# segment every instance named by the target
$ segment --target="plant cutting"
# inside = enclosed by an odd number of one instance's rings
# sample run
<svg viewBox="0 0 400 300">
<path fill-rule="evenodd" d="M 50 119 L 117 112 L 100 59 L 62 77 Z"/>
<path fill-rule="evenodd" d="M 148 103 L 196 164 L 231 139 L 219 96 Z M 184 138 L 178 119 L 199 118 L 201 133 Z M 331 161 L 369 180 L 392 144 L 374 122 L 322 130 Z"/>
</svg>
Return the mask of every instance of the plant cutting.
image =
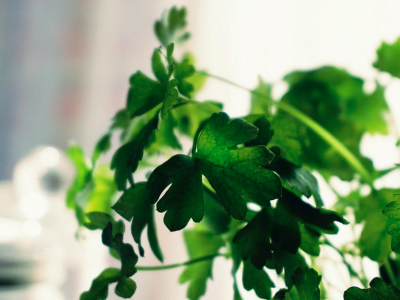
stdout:
<svg viewBox="0 0 400 300">
<path fill-rule="evenodd" d="M 116 283 L 114 293 L 123 298 L 132 298 L 137 288 L 134 278 L 137 272 L 184 268 L 178 281 L 187 285 L 187 299 L 197 300 L 206 294 L 207 282 L 212 276 L 213 260 L 218 256 L 232 261 L 231 273 L 235 300 L 246 299 L 244 292 L 253 290 L 260 299 L 311 300 L 328 298 L 317 259 L 323 246 L 332 248 L 339 254 L 350 276 L 360 287 L 349 287 L 344 293 L 344 300 L 400 299 L 399 261 L 394 253 L 400 253 L 400 208 L 399 189 L 376 189 L 374 182 L 397 168 L 376 171 L 371 161 L 360 153 L 361 138 L 366 133 L 388 134 L 390 130 L 386 117 L 390 112 L 385 99 L 385 86 L 378 83 L 371 93 L 364 92 L 364 81 L 341 68 L 327 66 L 305 71 L 295 71 L 282 78 L 288 85 L 286 93 L 279 99 L 274 99 L 271 92 L 274 85 L 260 80 L 256 89 L 249 89 L 236 83 L 195 67 L 193 55 L 188 53 L 179 58 L 174 55 L 174 49 L 191 37 L 186 28 L 186 9 L 173 7 L 155 22 L 154 31 L 161 46 L 155 49 L 151 58 L 152 76 L 138 71 L 131 76 L 126 106 L 116 113 L 108 130 L 97 142 L 89 163 L 79 145 L 73 145 L 66 151 L 76 167 L 77 175 L 67 195 L 67 206 L 74 210 L 80 227 L 102 231 L 102 242 L 121 263 L 121 268 L 108 268 L 95 278 L 89 290 L 81 294 L 81 300 L 99 300 L 108 298 L 110 284 Z M 249 114 L 240 118 L 230 118 L 219 101 L 201 101 L 195 97 L 207 80 L 216 80 L 247 91 L 251 97 L 251 108 Z M 155 220 L 156 213 L 164 213 L 164 224 L 171 231 L 182 231 L 190 260 L 172 265 L 163 265 L 164 254 L 158 241 Z M 377 52 L 376 69 L 400 78 L 400 40 L 392 44 L 383 43 Z M 362 225 L 362 233 L 353 241 L 339 249 L 330 242 L 329 236 L 338 234 L 338 223 L 353 226 L 347 219 Z M 367 257 L 380 266 L 380 275 L 369 283 L 362 266 L 356 268 L 349 256 L 356 258 Z M 339 199 L 332 210 L 325 208 L 315 173 L 319 173 Z M 329 184 L 331 176 L 356 183 L 350 194 L 343 196 Z M 111 150 L 112 135 L 120 136 L 120 142 L 109 164 L 99 164 L 99 157 Z M 160 262 L 160 266 L 142 266 L 139 258 L 146 255 L 154 255 Z M 150 248 L 146 249 L 141 241 L 145 230 Z M 190 152 L 184 151 L 184 143 L 189 137 L 191 141 Z M 144 181 L 137 182 L 139 172 L 148 172 Z M 271 274 L 276 274 L 283 284 L 271 281 Z M 135 244 L 126 243 L 126 235 L 132 235 Z"/>
</svg>

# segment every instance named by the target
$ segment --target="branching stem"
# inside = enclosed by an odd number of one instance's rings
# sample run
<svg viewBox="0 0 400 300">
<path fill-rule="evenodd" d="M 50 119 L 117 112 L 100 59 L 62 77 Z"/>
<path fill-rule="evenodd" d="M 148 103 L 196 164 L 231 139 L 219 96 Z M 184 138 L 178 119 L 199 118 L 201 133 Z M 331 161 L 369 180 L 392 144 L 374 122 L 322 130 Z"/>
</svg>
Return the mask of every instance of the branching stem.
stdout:
<svg viewBox="0 0 400 300">
<path fill-rule="evenodd" d="M 185 266 L 197 263 L 204 261 L 211 260 L 217 257 L 221 257 L 226 255 L 223 254 L 212 254 L 214 255 L 209 255 L 190 260 L 185 262 L 167 265 L 155 266 L 136 266 L 137 271 L 157 271 L 171 269 Z"/>
</svg>

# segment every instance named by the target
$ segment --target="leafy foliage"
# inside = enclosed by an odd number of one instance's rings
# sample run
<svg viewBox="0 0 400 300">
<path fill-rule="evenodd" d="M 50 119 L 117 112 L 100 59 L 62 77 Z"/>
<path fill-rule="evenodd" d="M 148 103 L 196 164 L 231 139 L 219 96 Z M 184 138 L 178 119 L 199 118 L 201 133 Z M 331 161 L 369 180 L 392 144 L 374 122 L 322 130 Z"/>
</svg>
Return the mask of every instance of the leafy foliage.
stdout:
<svg viewBox="0 0 400 300">
<path fill-rule="evenodd" d="M 400 78 L 400 63 L 398 59 L 400 56 L 400 38 L 395 41 L 395 42 L 391 44 L 384 42 L 380 45 L 377 51 L 377 59 L 374 63 L 373 66 L 381 71 L 387 72 L 393 76 Z"/>
<path fill-rule="evenodd" d="M 392 284 L 385 283 L 381 278 L 375 278 L 371 281 L 369 289 L 360 289 L 356 287 L 352 287 L 344 292 L 344 300 L 392 300 L 399 299 L 400 295 L 400 290 Z"/>
<path fill-rule="evenodd" d="M 208 260 L 187 266 L 180 276 L 179 281 L 181 283 L 189 282 L 187 293 L 188 300 L 198 300 L 201 296 L 205 294 L 207 281 L 208 279 L 212 279 L 212 269 L 213 259 Z M 213 233 L 205 231 L 193 230 L 188 230 L 184 232 L 184 238 L 190 258 L 195 259 L 210 255 L 216 255 L 218 251 L 224 244 L 222 238 L 213 234 Z"/>
<path fill-rule="evenodd" d="M 395 219 L 388 229 L 388 234 L 393 235 L 393 237 L 391 243 L 391 249 L 397 253 L 400 253 L 400 200 L 400 195 L 396 194 L 395 196 L 397 200 L 391 202 L 384 208 L 383 213 L 385 215 L 389 218 L 391 219 Z"/>
<path fill-rule="evenodd" d="M 144 250 L 141 244 L 141 236 L 144 229 L 147 225 L 147 233 L 150 246 L 155 256 L 162 262 L 163 260 L 163 255 L 158 242 L 154 217 L 153 207 L 151 206 L 145 182 L 141 182 L 126 190 L 112 208 L 120 215 L 128 221 L 131 221 L 131 228 L 132 236 L 139 246 L 139 252 L 141 256 L 144 256 Z"/>
<path fill-rule="evenodd" d="M 295 71 L 285 76 L 289 89 L 280 100 L 272 97 L 274 85 L 259 79 L 258 85 L 251 93 L 250 115 L 231 120 L 219 102 L 193 100 L 207 77 L 221 78 L 196 69 L 194 55 L 187 53 L 180 58 L 175 58 L 174 47 L 191 36 L 186 30 L 186 9 L 173 7 L 156 22 L 154 29 L 161 46 L 153 51 L 151 59 L 152 78 L 137 70 L 131 77 L 126 106 L 117 112 L 105 134 L 99 139 L 89 161 L 80 146 L 72 145 L 67 152 L 76 169 L 76 177 L 67 194 L 67 206 L 74 210 L 80 226 L 92 230 L 102 230 L 102 242 L 121 263 L 121 267 L 104 270 L 92 283 L 90 289 L 81 295 L 81 300 L 107 299 L 110 285 L 116 283 L 115 294 L 123 298 L 133 297 L 137 283 L 131 278 L 139 270 L 157 270 L 185 266 L 179 279 L 179 283 L 188 283 L 187 299 L 197 300 L 205 295 L 208 281 L 212 276 L 214 258 L 221 256 L 232 260 L 234 300 L 243 300 L 240 290 L 253 291 L 260 299 L 271 299 L 275 283 L 280 290 L 272 299 L 287 300 L 318 300 L 325 297 L 321 276 L 308 265 L 308 256 L 319 256 L 324 244 L 334 248 L 340 255 L 351 277 L 366 285 L 367 281 L 363 273 L 357 274 L 346 260 L 349 255 L 367 257 L 381 264 L 381 277 L 398 285 L 398 258 L 391 255 L 391 250 L 400 253 L 399 199 L 391 202 L 393 194 L 400 194 L 396 189 L 377 189 L 373 182 L 396 168 L 375 171 L 372 163 L 360 153 L 360 142 L 365 133 L 388 134 L 389 128 L 384 115 L 389 111 L 384 97 L 385 87 L 378 84 L 372 93 L 365 92 L 363 80 L 340 68 L 327 66 L 312 70 Z M 146 228 L 150 248 L 159 261 L 163 262 L 164 256 L 158 241 L 154 211 L 164 213 L 164 223 L 170 231 L 182 230 L 192 219 L 196 224 L 191 229 L 182 231 L 190 260 L 172 265 L 145 267 L 136 265 L 139 259 L 132 245 L 123 240 L 127 221 L 141 257 L 145 255 L 143 232 Z M 353 191 L 347 197 L 337 193 L 339 200 L 335 207 L 342 213 L 354 212 L 356 223 L 363 224 L 360 239 L 338 249 L 325 236 L 338 233 L 337 223 L 348 224 L 342 215 L 324 207 L 317 180 L 312 171 L 321 174 L 328 182 L 333 175 L 352 182 Z M 345 291 L 344 300 L 398 299 L 400 291 L 376 277 L 371 283 L 371 288 L 363 290 L 354 287 Z M 400 40 L 392 44 L 382 43 L 374 67 L 399 77 Z M 97 164 L 102 154 L 114 150 L 111 141 L 116 130 L 121 132 L 121 144 L 114 153 L 110 166 Z M 136 172 L 140 169 L 147 172 L 148 182 L 135 182 Z M 185 145 L 182 135 L 194 141 L 189 155 L 182 153 Z M 271 280 L 272 272 L 283 278 L 285 285 Z M 364 183 L 369 185 L 371 192 L 366 196 L 362 192 Z M 311 257 L 312 266 L 317 269 L 319 261 Z M 113 218 L 113 210 L 125 220 Z M 238 271 L 242 272 L 241 282 L 237 280 Z M 119 190 L 119 200 L 113 201 Z M 161 158 L 164 162 L 157 166 Z"/>
</svg>

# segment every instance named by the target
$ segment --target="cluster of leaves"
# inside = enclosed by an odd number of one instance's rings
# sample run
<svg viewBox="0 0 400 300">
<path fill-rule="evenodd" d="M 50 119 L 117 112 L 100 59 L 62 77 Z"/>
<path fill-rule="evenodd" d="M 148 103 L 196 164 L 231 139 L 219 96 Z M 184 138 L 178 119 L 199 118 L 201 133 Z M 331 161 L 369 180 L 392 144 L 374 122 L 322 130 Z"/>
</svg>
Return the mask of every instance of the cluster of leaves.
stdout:
<svg viewBox="0 0 400 300">
<path fill-rule="evenodd" d="M 164 223 L 170 231 L 183 230 L 192 219 L 195 228 L 184 230 L 183 235 L 191 261 L 182 272 L 179 283 L 188 283 L 187 298 L 193 300 L 199 299 L 206 293 L 207 281 L 212 278 L 213 258 L 223 256 L 232 260 L 234 300 L 241 300 L 240 285 L 247 291 L 253 290 L 260 299 L 320 300 L 321 275 L 306 263 L 305 256 L 319 256 L 325 235 L 338 233 L 337 223 L 348 224 L 342 215 L 345 207 L 353 207 L 356 214 L 356 222 L 365 224 L 359 242 L 361 254 L 381 263 L 387 260 L 392 249 L 400 254 L 400 200 L 389 203 L 394 190 L 372 190 L 370 195 L 362 197 L 358 190 L 339 200 L 337 207 L 340 213 L 324 208 L 316 179 L 310 170 L 317 171 L 327 179 L 334 175 L 348 181 L 355 178 L 368 185 L 387 172 L 376 172 L 371 162 L 360 153 L 359 144 L 364 133 L 388 134 L 385 114 L 388 110 L 384 96 L 384 88 L 377 83 L 373 93 L 364 92 L 364 81 L 341 69 L 329 66 L 309 71 L 294 72 L 284 77 L 289 89 L 281 99 L 272 99 L 272 85 L 261 81 L 252 94 L 250 115 L 232 120 L 222 109 L 222 105 L 213 101 L 199 102 L 192 99 L 205 82 L 205 73 L 196 72 L 192 54 L 185 54 L 179 62 L 174 57 L 174 46 L 190 38 L 186 28 L 186 10 L 173 7 L 155 23 L 155 32 L 161 46 L 154 50 L 151 60 L 153 79 L 139 71 L 131 76 L 126 106 L 116 114 L 108 131 L 97 143 L 90 163 L 86 160 L 81 148 L 75 145 L 67 151 L 77 169 L 77 177 L 67 195 L 67 206 L 74 209 L 80 225 L 92 230 L 102 229 L 102 242 L 121 263 L 121 269 L 106 269 L 94 280 L 90 289 L 81 295 L 81 300 L 107 299 L 109 284 L 116 283 L 115 293 L 123 298 L 130 298 L 136 292 L 136 284 L 131 277 L 137 272 L 138 257 L 133 246 L 124 242 L 125 222 L 130 223 L 131 233 L 141 257 L 147 253 L 142 242 L 142 233 L 146 227 L 151 252 L 162 263 L 164 258 L 157 236 L 155 210 L 164 214 Z M 378 278 L 371 281 L 371 289 L 350 288 L 344 295 L 345 299 L 397 299 L 400 290 Z M 353 158 L 371 174 L 371 181 L 360 178 L 357 169 L 349 168 L 349 160 L 311 128 L 302 118 L 318 123 L 335 137 L 340 145 L 354 154 Z M 400 57 L 398 41 L 395 45 L 382 44 L 375 67 L 396 76 L 400 75 L 390 63 L 394 56 Z M 110 166 L 96 165 L 100 156 L 111 149 L 112 134 L 120 130 L 121 146 L 115 151 Z M 152 169 L 151 159 L 162 155 L 167 160 L 152 170 L 147 181 L 135 182 L 134 175 L 139 169 Z M 272 296 L 272 290 L 275 286 L 269 275 L 273 271 L 283 278 L 286 286 Z M 179 137 L 184 135 L 193 139 L 191 153 L 183 155 Z M 113 210 L 127 222 L 113 219 Z M 238 271 L 242 272 L 242 285 L 236 279 Z M 109 166 L 114 172 L 114 181 L 110 176 Z M 393 236 L 391 249 L 388 233 Z M 316 202 L 312 206 L 306 198 Z M 115 201 L 118 191 L 121 197 Z"/>
</svg>

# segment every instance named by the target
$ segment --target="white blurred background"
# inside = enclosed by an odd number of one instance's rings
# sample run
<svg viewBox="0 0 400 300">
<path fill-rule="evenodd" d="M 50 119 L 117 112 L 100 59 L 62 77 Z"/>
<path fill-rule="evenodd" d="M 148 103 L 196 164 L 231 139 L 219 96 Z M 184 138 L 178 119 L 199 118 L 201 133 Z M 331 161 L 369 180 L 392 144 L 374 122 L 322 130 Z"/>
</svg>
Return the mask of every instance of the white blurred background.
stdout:
<svg viewBox="0 0 400 300">
<path fill-rule="evenodd" d="M 372 66 L 377 48 L 382 41 L 392 42 L 400 36 L 400 2 L 395 0 L 337 0 L 333 1 L 309 0 L 241 0 L 203 0 L 199 1 L 141 0 L 0 0 L 0 178 L 3 182 L 0 191 L 0 216 L 7 216 L 22 196 L 25 187 L 13 188 L 9 185 L 16 164 L 40 145 L 50 145 L 64 150 L 72 138 L 89 153 L 100 135 L 108 129 L 110 117 L 125 104 L 129 76 L 138 69 L 150 74 L 150 59 L 153 49 L 159 46 L 153 33 L 153 23 L 167 9 L 173 5 L 185 5 L 188 9 L 189 30 L 193 36 L 180 52 L 191 51 L 196 55 L 198 67 L 250 87 L 256 87 L 258 74 L 266 81 L 278 83 L 274 93 L 280 96 L 286 87 L 280 81 L 283 75 L 293 70 L 314 68 L 326 64 L 340 66 L 372 83 L 376 78 L 388 84 L 389 78 L 379 75 Z M 61 216 L 57 221 L 27 217 L 31 222 L 13 226 L 7 223 L 5 228 L 15 228 L 42 229 L 34 238 L 46 237 L 45 246 L 56 252 L 54 262 L 48 262 L 53 268 L 51 273 L 60 275 L 58 279 L 34 288 L 46 290 L 49 296 L 29 299 L 78 299 L 78 294 L 89 287 L 91 281 L 109 262 L 106 250 L 101 248 L 100 234 L 90 233 L 84 243 L 74 240 L 75 225 L 72 214 L 61 206 L 53 207 Z M 145 272 L 134 276 L 139 288 L 134 299 L 185 299 L 186 287 L 176 284 L 180 270 Z M 246 114 L 249 107 L 249 95 L 242 91 L 210 79 L 198 99 L 211 99 L 223 102 L 227 113 L 234 117 Z M 373 160 L 377 169 L 387 168 L 399 161 L 399 152 L 394 146 L 396 137 L 365 136 L 362 152 Z M 208 293 L 203 299 L 232 299 L 232 288 L 229 263 L 218 257 L 214 266 L 214 281 L 209 283 Z M 167 263 L 186 260 L 186 252 L 179 233 L 170 234 L 162 225 L 158 228 Z M 325 273 L 334 286 L 330 299 L 342 299 L 342 293 L 352 282 L 345 276 L 334 272 L 335 255 L 327 254 L 334 262 Z M 387 91 L 387 100 L 398 124 L 392 124 L 400 131 L 400 80 L 392 80 Z M 394 173 L 381 184 L 397 188 L 400 184 L 400 174 Z M 333 203 L 334 197 L 321 189 L 328 206 Z M 25 299 L 10 292 L 0 299 Z M 156 264 L 155 258 L 147 257 L 140 264 Z M 31 250 L 42 245 L 36 240 L 28 245 Z M 370 265 L 370 277 L 377 273 L 377 268 Z M 54 202 L 64 203 L 61 195 L 56 195 Z M 255 294 L 246 292 L 246 299 L 255 299 Z M 70 174 L 66 162 L 64 174 Z M 48 241 L 51 237 L 51 248 Z M 34 291 L 28 291 L 33 296 Z"/>
</svg>

